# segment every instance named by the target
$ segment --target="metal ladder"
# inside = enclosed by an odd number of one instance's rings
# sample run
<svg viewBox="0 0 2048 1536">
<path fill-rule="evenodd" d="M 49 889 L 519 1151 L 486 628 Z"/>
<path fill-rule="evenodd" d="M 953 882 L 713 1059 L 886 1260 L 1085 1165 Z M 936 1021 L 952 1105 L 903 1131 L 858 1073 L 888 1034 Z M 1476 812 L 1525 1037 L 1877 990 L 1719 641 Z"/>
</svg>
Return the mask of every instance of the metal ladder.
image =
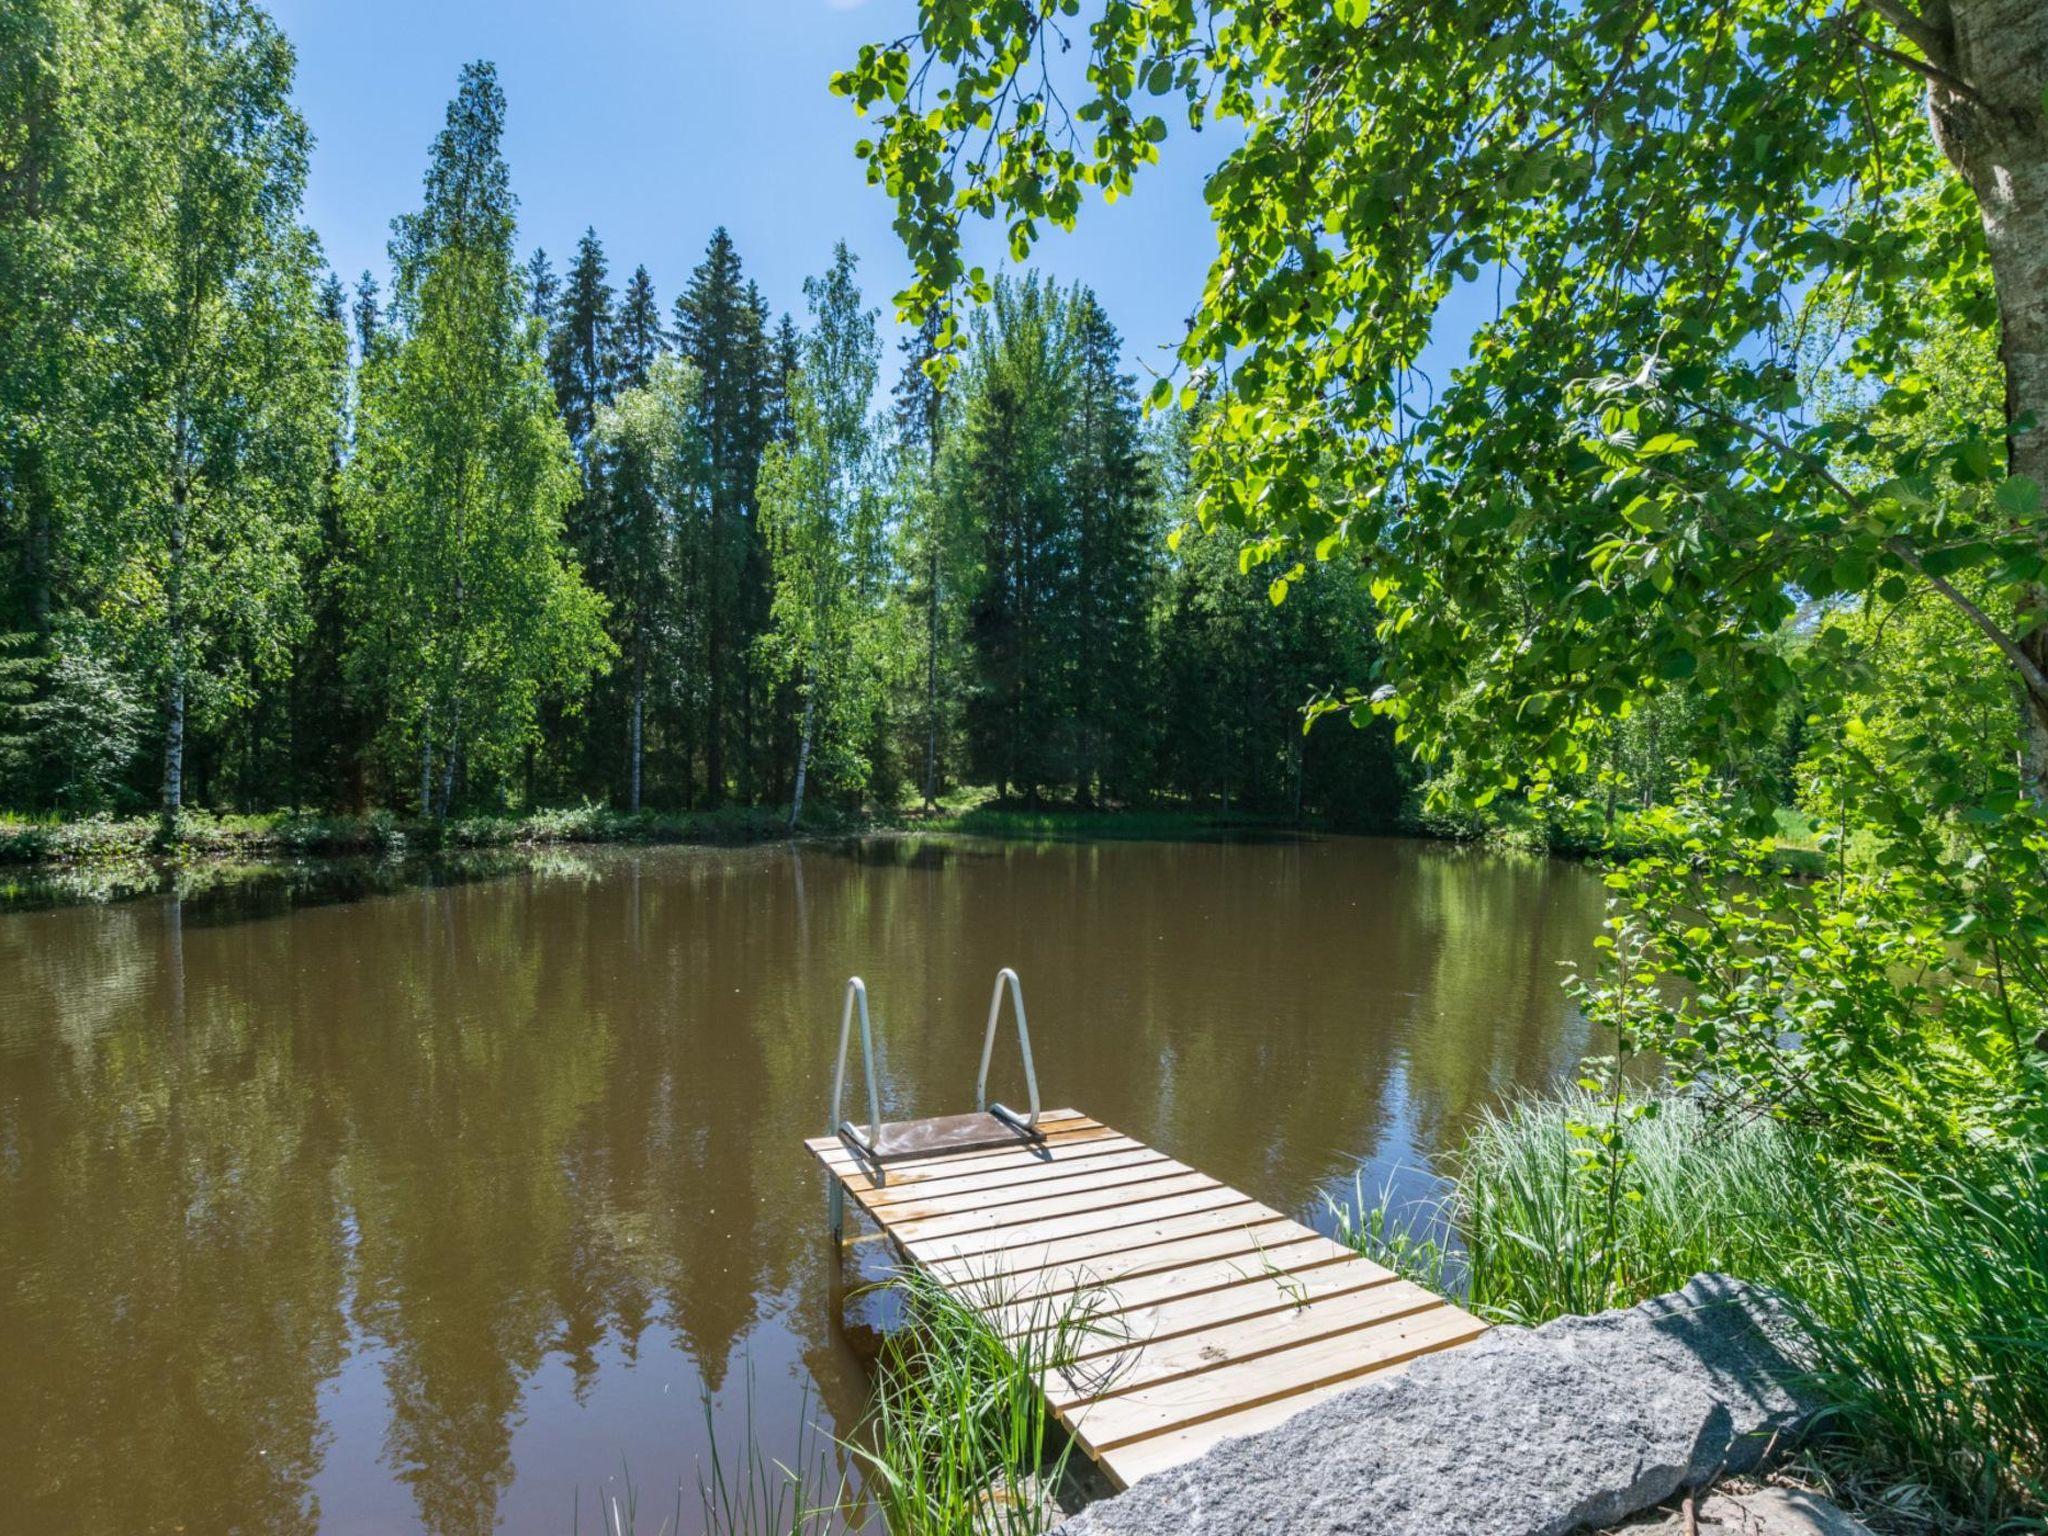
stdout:
<svg viewBox="0 0 2048 1536">
<path fill-rule="evenodd" d="M 1045 1135 L 1038 1129 L 1041 1103 L 1020 980 L 1013 968 L 1003 967 L 997 974 L 990 1004 L 976 1085 L 975 1113 L 989 1115 L 1028 1144 L 1043 1144 Z M 886 1183 L 878 1084 L 866 984 L 860 976 L 851 976 L 846 986 L 834 1079 L 831 1118 L 826 1130 L 861 1158 L 876 1183 Z M 1028 1114 L 1021 1116 L 1001 1103 L 988 1103 L 987 1086 L 1006 982 L 1013 1006 L 1029 1102 Z M 848 1054 L 856 1009 L 858 1013 L 868 1107 L 867 1131 L 842 1116 Z M 842 1235 L 844 1222 L 844 1195 L 840 1180 L 833 1179 L 830 1194 L 830 1226 L 835 1240 Z"/>
</svg>

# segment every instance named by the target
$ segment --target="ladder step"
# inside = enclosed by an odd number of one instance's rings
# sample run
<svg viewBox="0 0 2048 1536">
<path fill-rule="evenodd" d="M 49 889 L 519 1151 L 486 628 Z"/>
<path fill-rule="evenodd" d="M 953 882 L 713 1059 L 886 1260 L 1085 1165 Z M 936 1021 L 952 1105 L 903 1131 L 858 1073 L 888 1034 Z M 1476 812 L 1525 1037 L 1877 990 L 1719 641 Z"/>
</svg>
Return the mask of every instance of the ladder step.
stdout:
<svg viewBox="0 0 2048 1536">
<path fill-rule="evenodd" d="M 872 1147 L 866 1146 L 864 1136 L 853 1147 L 862 1158 L 885 1165 L 930 1156 L 1005 1147 L 1025 1147 L 1044 1140 L 1042 1133 L 1027 1132 L 988 1111 L 883 1123 Z M 846 1140 L 846 1129 L 842 1127 L 841 1137 Z"/>
</svg>

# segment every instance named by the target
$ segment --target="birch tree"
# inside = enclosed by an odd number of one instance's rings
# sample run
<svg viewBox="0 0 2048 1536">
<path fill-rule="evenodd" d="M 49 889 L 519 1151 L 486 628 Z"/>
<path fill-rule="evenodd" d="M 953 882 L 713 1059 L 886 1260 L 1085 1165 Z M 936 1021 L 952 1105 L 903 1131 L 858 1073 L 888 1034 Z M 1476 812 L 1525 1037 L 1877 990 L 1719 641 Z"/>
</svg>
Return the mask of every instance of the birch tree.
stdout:
<svg viewBox="0 0 2048 1536">
<path fill-rule="evenodd" d="M 338 407 L 330 388 L 334 359 L 345 340 L 318 310 L 318 245 L 297 221 L 305 176 L 307 130 L 290 104 L 292 50 L 261 10 L 251 5 L 206 1 L 153 7 L 129 39 L 140 55 L 135 83 L 154 125 L 143 220 L 129 230 L 126 307 L 133 318 L 130 415 L 116 423 L 135 457 L 121 515 L 99 526 L 93 541 L 110 565 L 102 606 L 114 631 L 126 637 L 160 700 L 161 812 L 168 832 L 184 804 L 187 725 L 195 706 L 216 710 L 248 700 L 259 680 L 284 676 L 304 614 L 301 565 L 311 547 Z"/>
<path fill-rule="evenodd" d="M 611 630 L 626 670 L 629 701 L 626 749 L 628 810 L 641 810 L 647 707 L 651 675 L 667 675 L 671 689 L 683 684 L 679 675 L 696 657 L 693 644 L 703 620 L 697 596 L 684 580 L 683 545 L 699 536 L 709 523 L 709 464 L 699 418 L 700 381 L 695 365 L 672 354 L 658 354 L 644 365 L 645 382 L 621 391 L 612 403 L 598 407 L 593 435 L 594 455 L 605 460 L 613 567 Z"/>
<path fill-rule="evenodd" d="M 760 512 L 771 570 L 770 628 L 762 644 L 777 674 L 793 682 L 802 704 L 789 826 L 798 826 L 814 759 L 834 786 L 857 790 L 865 785 L 869 762 L 863 751 L 893 648 L 888 642 L 892 605 L 888 582 L 886 476 L 878 449 L 879 431 L 869 412 L 881 362 L 875 310 L 863 308 L 855 277 L 855 260 L 842 241 L 827 272 L 804 283 L 811 321 L 800 342 L 801 362 L 790 385 L 791 441 L 771 445 L 764 456 L 759 487 Z"/>
<path fill-rule="evenodd" d="M 464 768 L 489 772 L 508 768 L 535 732 L 536 700 L 545 688 L 572 699 L 614 653 L 603 631 L 604 602 L 585 585 L 563 546 L 564 516 L 579 490 L 579 477 L 544 365 L 541 324 L 530 316 L 514 256 L 514 204 L 500 147 L 505 104 L 490 64 L 467 66 L 427 172 L 425 207 L 394 226 L 393 337 L 375 348 L 363 371 L 357 441 L 344 492 L 352 545 L 358 551 L 356 676 L 384 703 L 387 739 L 416 762 L 421 813 L 446 816 Z"/>
</svg>

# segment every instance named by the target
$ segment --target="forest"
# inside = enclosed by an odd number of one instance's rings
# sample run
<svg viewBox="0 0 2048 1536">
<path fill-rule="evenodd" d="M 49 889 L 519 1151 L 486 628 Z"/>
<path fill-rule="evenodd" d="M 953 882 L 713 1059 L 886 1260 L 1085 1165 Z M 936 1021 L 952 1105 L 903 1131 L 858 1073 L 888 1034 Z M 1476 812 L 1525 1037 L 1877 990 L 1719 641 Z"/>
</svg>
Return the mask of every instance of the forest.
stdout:
<svg viewBox="0 0 2048 1536">
<path fill-rule="evenodd" d="M 393 810 L 426 819 L 592 803 L 630 812 L 738 805 L 928 807 L 965 785 L 1022 803 L 1188 804 L 1386 821 L 1404 793 L 1386 731 L 1301 733 L 1303 706 L 1364 667 L 1363 584 L 1338 570 L 1283 607 L 1225 540 L 1168 538 L 1189 522 L 1188 428 L 1177 412 L 1144 419 L 1115 324 L 1091 293 L 1026 274 L 1003 283 L 968 323 L 959 367 L 939 375 L 933 326 L 886 359 L 853 252 L 825 249 L 793 312 L 762 294 L 722 228 L 670 303 L 641 266 L 621 278 L 593 229 L 559 270 L 544 251 L 520 252 L 514 182 L 500 146 L 509 105 L 488 63 L 466 69 L 426 161 L 421 204 L 393 218 L 389 271 L 341 281 L 303 217 L 308 131 L 291 104 L 292 49 L 259 9 L 165 4 L 114 36 L 60 36 L 71 7 L 11 7 L 10 70 L 0 214 L 0 400 L 0 806 L 29 815 L 159 814 L 168 830 L 188 811 Z"/>
<path fill-rule="evenodd" d="M 1332 0 L 926 0 L 817 87 L 862 121 L 857 160 L 913 268 L 903 292 L 873 296 L 848 245 L 821 248 L 799 294 L 762 293 L 719 219 L 680 294 L 588 233 L 561 262 L 523 244 L 497 71 L 463 68 L 382 272 L 334 274 L 305 215 L 309 146 L 288 39 L 251 0 L 0 3 L 0 832 L 121 819 L 172 846 L 206 813 L 342 812 L 417 831 L 562 807 L 637 819 L 744 811 L 771 837 L 989 800 L 1007 812 L 1226 811 L 1327 828 L 1512 841 L 1587 855 L 1605 908 L 1559 1002 L 1587 1056 L 1520 1096 L 1494 1071 L 1419 1202 L 1288 1188 L 1354 1249 L 1494 1323 L 1530 1325 L 1644 1303 L 1713 1270 L 1768 1291 L 1818 1411 L 1781 1467 L 1892 1533 L 2041 1530 L 2048 1500 L 2048 30 L 2041 0 Z M 1044 1377 L 986 1328 L 959 1354 L 882 1374 L 883 1448 L 866 1450 L 900 1532 L 981 1530 L 989 1492 L 1040 1487 Z M 1040 242 L 1097 218 L 1201 133 L 1213 259 L 1168 368 L 1141 383 L 1098 295 L 1031 269 Z M 1256 921 L 1217 922 L 1202 941 L 1292 1008 L 1316 970 Z M 1258 1064 L 1228 1081 L 1250 1123 L 1287 1095 L 1278 1024 L 1245 1010 Z M 37 1061 L 102 1060 L 129 1125 L 128 1056 L 72 1030 L 65 991 Z M 1400 999 L 1404 1074 L 1443 1030 L 1435 980 Z M 1123 986 L 1128 954 L 1067 915 L 1047 932 Z M 1177 1047 L 1161 1043 L 1132 1094 L 1170 1106 Z M 1177 886 L 1134 943 L 1209 911 Z M 1288 849 L 1385 853 L 1393 840 L 1287 835 Z M 793 901 L 806 851 L 860 865 L 855 839 L 788 847 Z M 1391 920 L 1350 890 L 1323 903 L 1351 924 Z M 531 1063 L 558 1088 L 580 1065 L 569 1044 Z M 650 1111 L 662 1163 L 690 1117 Z M 1398 1118 L 1406 1094 L 1332 1075 Z M 1498 918 L 1550 970 L 1539 922 Z M 1301 945 L 1356 946 L 1359 930 L 1298 928 Z M 444 1055 L 498 1059 L 485 1025 Z M 929 1381 L 962 1389 L 926 1412 L 903 1407 Z M 1076 884 L 1114 878 L 1091 840 Z M 182 1235 L 200 1195 L 160 1201 Z M 1490 1032 L 1500 985 L 1473 981 Z M 910 339 L 884 348 L 883 304 Z"/>
</svg>

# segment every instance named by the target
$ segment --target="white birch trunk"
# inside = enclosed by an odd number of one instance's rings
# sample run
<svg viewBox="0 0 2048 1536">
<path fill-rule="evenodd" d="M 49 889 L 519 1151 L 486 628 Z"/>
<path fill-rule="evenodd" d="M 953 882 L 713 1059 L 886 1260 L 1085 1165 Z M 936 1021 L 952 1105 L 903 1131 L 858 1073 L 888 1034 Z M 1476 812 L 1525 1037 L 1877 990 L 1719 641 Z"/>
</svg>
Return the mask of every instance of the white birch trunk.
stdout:
<svg viewBox="0 0 2048 1536">
<path fill-rule="evenodd" d="M 797 828 L 805 794 L 808 760 L 812 750 L 815 713 L 815 674 L 807 679 L 805 704 L 794 783 L 792 807 L 788 827 L 793 834 Z"/>
<path fill-rule="evenodd" d="M 179 460 L 173 472 L 166 581 L 166 659 L 161 824 L 166 837 L 173 834 L 182 808 L 187 705 L 186 642 L 183 593 L 187 552 L 187 430 L 180 420 L 175 451 Z"/>
<path fill-rule="evenodd" d="M 1879 7 L 1940 73 L 1929 88 L 1929 108 L 1936 139 L 1977 197 L 1999 304 L 2007 421 L 2031 414 L 2034 425 L 2011 439 L 2008 473 L 2028 476 L 2048 493 L 2048 5 L 2039 0 L 1930 0 L 1917 11 L 1891 0 Z M 2020 663 L 2021 741 L 2034 797 L 2048 806 L 2048 586 L 2037 582 L 2023 592 L 2020 606 L 2018 648 L 2032 668 Z M 2037 522 L 2036 538 L 2048 550 L 2048 516 Z"/>
</svg>

